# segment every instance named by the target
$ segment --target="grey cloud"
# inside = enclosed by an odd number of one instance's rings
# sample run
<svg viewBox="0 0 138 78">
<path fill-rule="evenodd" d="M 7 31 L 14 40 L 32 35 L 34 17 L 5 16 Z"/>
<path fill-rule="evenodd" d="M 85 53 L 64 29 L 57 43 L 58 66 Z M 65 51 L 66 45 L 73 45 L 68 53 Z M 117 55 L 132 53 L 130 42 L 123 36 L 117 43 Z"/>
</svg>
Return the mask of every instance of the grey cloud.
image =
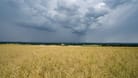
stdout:
<svg viewBox="0 0 138 78">
<path fill-rule="evenodd" d="M 25 29 L 29 30 L 27 31 L 28 33 L 30 29 L 31 34 L 29 36 L 35 37 L 33 33 L 37 33 L 42 35 L 47 34 L 47 37 L 40 37 L 42 38 L 50 40 L 50 38 L 57 38 L 57 40 L 53 39 L 53 41 L 74 41 L 93 41 L 93 36 L 95 40 L 98 40 L 97 38 L 99 38 L 98 35 L 103 36 L 101 37 L 105 36 L 103 40 L 100 40 L 103 38 L 100 38 L 99 41 L 106 41 L 108 37 L 108 36 L 112 37 L 110 36 L 112 35 L 104 36 L 109 33 L 106 32 L 102 33 L 103 30 L 110 31 L 114 31 L 114 32 L 123 30 L 122 26 L 127 25 L 127 26 L 123 28 L 126 29 L 130 29 L 128 25 L 133 25 L 133 26 L 138 24 L 135 22 L 130 22 L 130 18 L 135 21 L 136 17 L 130 15 L 134 14 L 137 15 L 137 12 L 130 12 L 136 10 L 138 2 L 137 0 L 49 0 L 51 1 L 45 0 L 1 0 L 0 3 L 0 9 L 1 7 L 0 14 L 0 24 L 6 23 L 10 26 L 6 26 L 13 29 L 16 28 L 15 26 L 24 32 L 25 31 L 21 29 Z M 126 32 L 129 33 L 134 32 L 130 30 L 126 31 L 122 31 L 122 33 Z M 64 36 L 66 36 L 67 35 L 71 37 L 67 39 L 64 40 Z M 5 33 L 6 33 L 6 28 L 5 31 L 0 31 L 0 32 Z M 136 27 L 132 27 L 133 30 Z M 117 28 L 117 27 L 121 27 L 119 28 L 121 29 Z M 131 18 L 133 17 L 134 19 Z M 123 21 L 126 20 L 125 22 Z M 55 35 L 53 34 L 56 33 Z M 54 36 L 57 35 L 59 36 Z M 39 39 L 42 40 L 44 39 Z"/>
<path fill-rule="evenodd" d="M 116 8 L 117 6 L 121 5 L 132 2 L 135 2 L 137 0 L 104 0 L 105 3 L 112 8 Z"/>
<path fill-rule="evenodd" d="M 58 3 L 58 5 L 56 9 L 55 7 L 55 11 L 60 12 L 58 13 L 64 14 L 68 16 L 72 16 L 73 14 L 73 16 L 78 14 L 78 12 L 79 6 L 75 5 L 67 6 L 63 3 Z"/>
<path fill-rule="evenodd" d="M 100 25 L 103 25 L 97 29 L 93 31 L 89 31 L 87 32 L 87 36 L 85 37 L 87 42 L 93 41 L 98 42 L 132 42 L 136 43 L 138 39 L 138 24 L 137 20 L 138 22 L 137 16 L 138 18 L 138 8 L 137 10 L 138 4 L 130 4 L 122 6 L 121 6 L 116 9 L 115 9 L 109 14 L 105 16 L 100 19 L 103 22 L 101 23 L 100 21 Z M 93 33 L 92 35 L 89 33 Z"/>
<path fill-rule="evenodd" d="M 44 26 L 48 24 L 45 24 L 41 26 L 34 24 L 29 24 L 23 23 L 19 23 L 15 25 L 23 27 L 28 28 L 29 28 L 42 31 L 55 32 L 56 32 L 56 30 L 52 28 L 49 27 L 51 26 Z"/>
<path fill-rule="evenodd" d="M 86 17 L 89 18 L 93 17 L 95 19 L 104 15 L 108 12 L 107 11 L 103 11 L 99 12 L 94 10 L 96 9 L 90 8 L 89 7 L 87 14 L 86 12 Z"/>
<path fill-rule="evenodd" d="M 13 10 L 17 8 L 10 5 L 12 5 L 12 4 L 7 2 L 6 0 L 1 0 L 0 3 L 0 9 L 1 7 L 0 12 L 0 20 L 2 21 L 3 20 L 8 21 L 12 21 L 12 19 L 16 20 L 12 17 L 17 17 L 19 15 L 17 11 L 15 11 Z"/>
<path fill-rule="evenodd" d="M 37 19 L 43 21 L 42 24 L 44 23 L 51 22 L 52 19 L 52 22 L 56 23 L 60 26 L 62 26 L 66 28 L 71 28 L 73 32 L 79 32 L 83 31 L 82 32 L 86 31 L 87 27 L 91 24 L 86 23 L 89 21 L 90 21 L 92 25 L 93 20 L 94 20 L 99 17 L 104 15 L 105 13 L 106 15 L 106 11 L 103 8 L 102 10 L 100 6 L 98 12 L 96 9 L 98 8 L 93 9 L 89 9 L 88 8 L 93 8 L 96 6 L 89 6 L 84 9 L 87 9 L 88 9 L 88 11 L 88 13 L 86 10 L 86 12 L 83 16 L 79 10 L 79 9 L 83 7 L 80 5 L 74 4 L 72 5 L 67 3 L 67 4 L 64 3 L 69 1 L 65 1 L 63 0 L 58 2 L 54 4 L 50 4 L 52 5 L 56 5 L 54 8 L 53 6 L 51 7 L 42 5 L 43 0 L 36 0 L 40 2 L 35 3 L 37 2 L 32 2 L 32 0 L 30 0 L 26 2 L 24 2 L 24 5 L 28 5 L 28 9 L 29 9 L 33 10 L 31 11 L 32 13 L 29 12 L 25 14 L 29 15 L 33 20 L 36 18 L 37 18 L 36 21 L 33 22 L 38 23 L 36 22 L 40 23 L 37 20 Z M 88 21 L 84 21 L 82 21 L 84 22 L 80 21 L 84 19 L 88 19 Z M 54 13 L 53 15 L 48 12 L 52 11 Z M 46 3 L 46 5 L 51 5 L 47 3 Z M 26 9 L 22 9 L 26 11 Z M 50 26 L 54 26 L 56 25 L 52 25 Z M 83 26 L 83 27 L 81 26 L 82 24 Z M 28 14 L 33 14 L 31 15 Z M 27 3 L 29 2 L 29 4 Z M 47 26 L 46 24 L 45 26 Z M 34 13 L 35 12 L 37 13 Z"/>
</svg>

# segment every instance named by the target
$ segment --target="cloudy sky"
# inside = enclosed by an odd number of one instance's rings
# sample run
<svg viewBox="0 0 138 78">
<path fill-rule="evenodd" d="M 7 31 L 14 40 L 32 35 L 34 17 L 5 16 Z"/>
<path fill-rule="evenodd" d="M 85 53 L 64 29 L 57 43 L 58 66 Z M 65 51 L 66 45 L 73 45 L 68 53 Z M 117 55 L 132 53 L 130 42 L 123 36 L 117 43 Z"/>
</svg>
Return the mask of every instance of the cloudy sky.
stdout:
<svg viewBox="0 0 138 78">
<path fill-rule="evenodd" d="M 0 0 L 0 41 L 12 41 L 31 42 L 135 42 L 133 43 L 138 42 L 138 0 Z"/>
</svg>

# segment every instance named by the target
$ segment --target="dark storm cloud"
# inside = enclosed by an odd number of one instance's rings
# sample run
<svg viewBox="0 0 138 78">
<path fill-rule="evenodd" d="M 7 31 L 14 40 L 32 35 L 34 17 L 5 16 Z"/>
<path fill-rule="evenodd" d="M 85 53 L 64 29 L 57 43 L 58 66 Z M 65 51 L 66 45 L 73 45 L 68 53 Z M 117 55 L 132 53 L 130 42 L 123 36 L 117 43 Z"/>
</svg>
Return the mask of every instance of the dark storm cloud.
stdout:
<svg viewBox="0 0 138 78">
<path fill-rule="evenodd" d="M 131 2 L 133 0 L 104 0 L 105 4 L 106 2 L 108 6 L 109 5 L 111 8 L 114 8 L 118 6 L 119 5 L 121 5 L 128 2 Z"/>
<path fill-rule="evenodd" d="M 0 3 L 0 33 L 0 40 L 4 40 L 5 38 L 10 40 L 12 38 L 13 41 L 19 40 L 24 41 L 28 40 L 29 41 L 51 41 L 56 42 L 61 41 L 66 42 L 74 42 L 78 41 L 79 42 L 86 41 L 91 42 L 99 40 L 100 41 L 107 41 L 122 40 L 121 36 L 123 36 L 125 39 L 127 35 L 123 35 L 126 33 L 132 36 L 132 33 L 138 33 L 136 28 L 137 22 L 131 22 L 133 21 L 137 21 L 136 17 L 132 15 L 137 15 L 138 1 L 136 0 L 49 0 L 18 0 L 1 0 Z M 113 32 L 122 35 L 120 36 L 116 36 L 115 38 L 111 35 L 109 34 Z M 20 36 L 18 32 L 18 34 L 13 31 L 17 29 L 19 29 L 16 31 L 20 31 L 23 35 L 23 37 L 19 38 Z M 9 34 L 12 33 L 11 35 L 8 35 L 7 31 L 8 29 Z M 28 33 L 31 33 L 27 35 L 29 36 L 24 36 Z M 103 39 L 102 38 L 98 39 L 100 35 Z M 106 31 L 112 31 L 110 32 L 104 32 Z M 132 39 L 128 39 L 129 42 Z M 136 31 L 131 31 L 134 29 Z M 138 39 L 137 37 L 134 38 Z"/>
<path fill-rule="evenodd" d="M 48 24 L 45 24 L 41 26 L 35 24 L 31 24 L 21 23 L 19 24 L 15 24 L 18 26 L 24 27 L 25 28 L 29 28 L 42 31 L 55 32 L 57 31 L 53 29 L 48 26 L 44 26 Z"/>
<path fill-rule="evenodd" d="M 86 37 L 85 37 L 88 42 L 94 40 L 92 41 L 99 42 L 134 42 L 134 43 L 138 42 L 138 21 L 137 23 L 138 19 L 138 9 L 136 9 L 138 6 L 138 5 L 128 4 L 130 5 L 125 5 L 125 7 L 123 6 L 124 7 L 119 7 L 119 8 L 113 11 L 109 14 L 101 19 L 102 21 L 101 25 L 105 26 L 106 27 L 101 27 L 99 31 L 99 29 L 94 31 L 90 31 L 86 33 L 88 33 Z M 91 35 L 89 35 L 89 33 L 94 33 Z M 112 18 L 112 20 L 110 19 L 108 18 Z"/>
</svg>

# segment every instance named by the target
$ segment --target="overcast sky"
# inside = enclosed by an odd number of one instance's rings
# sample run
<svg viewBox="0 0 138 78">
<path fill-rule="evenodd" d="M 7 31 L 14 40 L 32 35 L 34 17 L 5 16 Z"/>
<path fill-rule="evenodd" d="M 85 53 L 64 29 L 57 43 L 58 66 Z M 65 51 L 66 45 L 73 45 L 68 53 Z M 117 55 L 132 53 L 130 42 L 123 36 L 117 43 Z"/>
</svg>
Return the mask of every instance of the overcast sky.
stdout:
<svg viewBox="0 0 138 78">
<path fill-rule="evenodd" d="M 11 41 L 30 42 L 135 42 L 133 43 L 138 42 L 138 0 L 0 0 L 0 41 Z"/>
</svg>

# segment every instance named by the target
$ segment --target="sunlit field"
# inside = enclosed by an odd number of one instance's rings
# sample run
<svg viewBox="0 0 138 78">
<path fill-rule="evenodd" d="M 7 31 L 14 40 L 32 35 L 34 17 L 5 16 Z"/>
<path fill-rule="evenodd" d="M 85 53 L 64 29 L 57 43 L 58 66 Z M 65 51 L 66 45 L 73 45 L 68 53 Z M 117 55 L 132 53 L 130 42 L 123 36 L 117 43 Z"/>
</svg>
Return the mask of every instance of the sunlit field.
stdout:
<svg viewBox="0 0 138 78">
<path fill-rule="evenodd" d="M 35 45 L 25 45 L 5 44 L 1 44 L 0 47 L 0 78 L 138 78 L 138 47 L 110 47 L 90 46 L 55 46 Z"/>
</svg>

